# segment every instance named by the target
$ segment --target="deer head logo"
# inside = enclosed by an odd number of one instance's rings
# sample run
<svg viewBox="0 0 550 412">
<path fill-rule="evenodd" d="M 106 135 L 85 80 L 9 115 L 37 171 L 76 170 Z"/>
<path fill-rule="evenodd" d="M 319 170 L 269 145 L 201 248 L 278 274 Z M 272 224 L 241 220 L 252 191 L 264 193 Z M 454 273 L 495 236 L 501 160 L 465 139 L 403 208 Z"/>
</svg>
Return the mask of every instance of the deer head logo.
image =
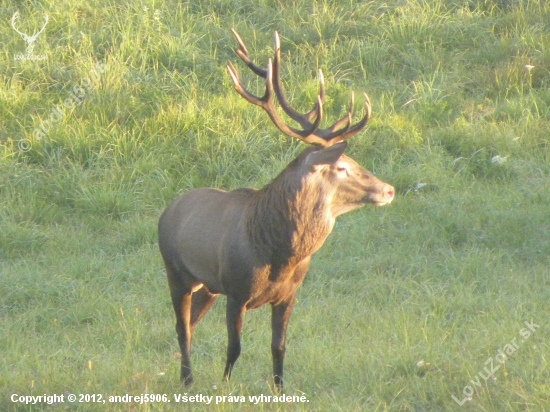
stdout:
<svg viewBox="0 0 550 412">
<path fill-rule="evenodd" d="M 27 44 L 26 53 L 27 57 L 33 53 L 35 42 L 38 37 L 44 30 L 49 20 L 48 14 L 45 14 L 45 21 L 41 29 L 37 31 L 31 36 L 27 35 L 24 31 L 23 33 L 16 28 L 15 23 L 19 15 L 17 10 L 12 17 L 11 24 L 14 30 L 23 37 Z"/>
</svg>

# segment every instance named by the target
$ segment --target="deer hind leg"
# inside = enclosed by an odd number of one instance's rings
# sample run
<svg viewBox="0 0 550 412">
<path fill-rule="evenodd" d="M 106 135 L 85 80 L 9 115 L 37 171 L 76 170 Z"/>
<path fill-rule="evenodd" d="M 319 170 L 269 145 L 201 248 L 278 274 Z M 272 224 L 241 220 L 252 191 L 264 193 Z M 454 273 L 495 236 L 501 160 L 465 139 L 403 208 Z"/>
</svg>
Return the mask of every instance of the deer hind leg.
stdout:
<svg viewBox="0 0 550 412">
<path fill-rule="evenodd" d="M 240 336 L 242 328 L 243 318 L 246 311 L 245 305 L 233 299 L 228 296 L 227 301 L 227 308 L 226 317 L 228 336 L 227 359 L 223 378 L 229 381 L 233 367 L 239 356 L 241 351 Z"/>
<path fill-rule="evenodd" d="M 186 385 L 191 385 L 193 381 L 190 356 L 192 333 L 191 322 L 192 287 L 186 286 L 184 279 L 192 279 L 192 277 L 180 271 L 176 271 L 168 265 L 166 266 L 171 295 L 172 302 L 176 317 L 176 330 L 181 353 L 181 372 L 180 379 Z"/>
<path fill-rule="evenodd" d="M 191 385 L 193 382 L 190 354 L 191 347 L 192 331 L 190 325 L 191 306 L 192 292 L 183 294 L 181 299 L 180 312 L 180 318 L 177 320 L 181 320 L 180 325 L 176 325 L 178 336 L 178 340 L 180 347 L 182 357 L 181 360 L 181 371 L 180 380 L 186 385 Z"/>
</svg>

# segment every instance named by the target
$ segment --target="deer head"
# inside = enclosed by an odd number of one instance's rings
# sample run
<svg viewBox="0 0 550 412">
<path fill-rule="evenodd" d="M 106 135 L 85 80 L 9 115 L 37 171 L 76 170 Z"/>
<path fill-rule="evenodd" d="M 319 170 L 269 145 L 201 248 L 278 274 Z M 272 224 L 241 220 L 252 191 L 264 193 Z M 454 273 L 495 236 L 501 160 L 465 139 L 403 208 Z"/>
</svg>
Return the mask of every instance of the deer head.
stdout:
<svg viewBox="0 0 550 412">
<path fill-rule="evenodd" d="M 393 187 L 380 181 L 351 158 L 342 154 L 346 147 L 346 140 L 363 130 L 371 116 L 371 104 L 366 92 L 364 106 L 365 114 L 361 120 L 352 125 L 352 116 L 354 105 L 354 93 L 351 92 L 349 109 L 346 115 L 327 128 L 323 129 L 319 127 L 323 117 L 323 106 L 325 94 L 324 75 L 319 69 L 319 92 L 315 105 L 311 111 L 303 114 L 293 109 L 284 94 L 280 75 L 281 61 L 280 35 L 275 31 L 275 54 L 273 60 L 268 59 L 267 70 L 257 66 L 250 58 L 245 44 L 237 32 L 231 29 L 239 47 L 234 51 L 255 74 L 265 79 L 266 86 L 264 95 L 260 97 L 254 95 L 243 86 L 236 69 L 231 62 L 227 67 L 236 91 L 249 102 L 264 109 L 279 130 L 289 136 L 316 146 L 309 155 L 310 159 L 303 160 L 305 164 L 312 163 L 315 157 L 317 166 L 331 162 L 331 167 L 323 171 L 321 181 L 315 183 L 316 191 L 331 187 L 337 191 L 327 194 L 337 204 L 340 200 L 341 205 L 332 207 L 334 217 L 367 203 L 382 205 L 389 203 L 393 200 L 394 191 Z M 286 124 L 276 111 L 275 98 L 286 115 L 299 124 L 301 129 L 294 128 Z M 333 146 L 340 147 L 329 150 Z M 355 198 L 349 194 L 354 193 Z M 296 171 L 293 176 L 296 179 Z"/>
</svg>

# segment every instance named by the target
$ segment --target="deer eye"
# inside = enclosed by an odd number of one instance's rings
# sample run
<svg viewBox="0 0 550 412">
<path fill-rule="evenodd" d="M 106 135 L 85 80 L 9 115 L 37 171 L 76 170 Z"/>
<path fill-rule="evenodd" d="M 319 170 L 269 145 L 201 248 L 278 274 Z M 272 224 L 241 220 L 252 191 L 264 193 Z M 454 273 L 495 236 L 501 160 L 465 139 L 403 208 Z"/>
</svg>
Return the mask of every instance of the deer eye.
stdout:
<svg viewBox="0 0 550 412">
<path fill-rule="evenodd" d="M 336 170 L 339 174 L 342 173 L 346 173 L 344 174 L 349 175 L 348 170 L 346 167 L 342 166 L 336 166 Z"/>
</svg>

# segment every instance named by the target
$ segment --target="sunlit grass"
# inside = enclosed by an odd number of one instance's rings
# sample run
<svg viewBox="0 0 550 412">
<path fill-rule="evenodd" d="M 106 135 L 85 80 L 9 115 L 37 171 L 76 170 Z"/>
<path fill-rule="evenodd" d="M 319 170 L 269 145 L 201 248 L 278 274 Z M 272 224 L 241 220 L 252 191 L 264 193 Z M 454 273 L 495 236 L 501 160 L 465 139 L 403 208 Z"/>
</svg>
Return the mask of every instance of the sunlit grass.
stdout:
<svg viewBox="0 0 550 412">
<path fill-rule="evenodd" d="M 3 48 L 0 54 L 0 361 L 0 410 L 46 410 L 48 405 L 26 406 L 10 402 L 10 396 L 74 393 L 113 395 L 151 393 L 219 396 L 272 394 L 269 309 L 246 313 L 242 353 L 229 384 L 222 381 L 226 339 L 223 296 L 197 328 L 192 352 L 196 383 L 190 390 L 179 385 L 177 342 L 167 284 L 156 242 L 156 224 L 165 205 L 191 187 L 262 187 L 278 174 L 304 147 L 277 133 L 264 113 L 235 94 L 225 68 L 228 60 L 238 62 L 229 28 L 237 28 L 258 64 L 264 65 L 273 52 L 273 30 L 280 30 L 283 52 L 283 78 L 290 101 L 302 112 L 310 109 L 318 91 L 317 70 L 322 68 L 327 82 L 326 123 L 343 115 L 351 92 L 370 94 L 374 113 L 367 131 L 351 139 L 347 153 L 398 190 L 391 207 L 363 209 L 340 217 L 333 233 L 315 257 L 298 297 L 290 326 L 285 372 L 286 394 L 306 394 L 309 403 L 178 405 L 202 410 L 437 411 L 540 411 L 549 409 L 548 330 L 550 266 L 550 155 L 550 5 L 540 0 L 283 2 L 242 0 L 107 2 L 1 2 Z M 34 53 L 48 55 L 41 61 L 14 60 L 14 55 L 25 52 L 26 43 L 8 23 L 18 9 L 20 28 L 31 34 L 46 12 L 51 20 L 37 39 Z M 519 347 L 499 369 L 479 386 L 472 383 L 494 355 L 515 338 Z M 172 404 L 66 404 L 67 410 L 173 410 Z M 238 70 L 251 89 L 261 95 L 264 86 L 239 63 Z M 541 327 L 522 343 L 520 331 L 532 319 Z M 80 104 L 74 104 L 75 87 L 87 88 Z M 98 63 L 103 69 L 90 85 L 86 80 Z M 470 400 L 458 405 L 468 392 L 467 385 L 475 388 Z M 62 117 L 51 112 L 65 104 Z M 48 132 L 34 133 L 43 123 Z"/>
</svg>

